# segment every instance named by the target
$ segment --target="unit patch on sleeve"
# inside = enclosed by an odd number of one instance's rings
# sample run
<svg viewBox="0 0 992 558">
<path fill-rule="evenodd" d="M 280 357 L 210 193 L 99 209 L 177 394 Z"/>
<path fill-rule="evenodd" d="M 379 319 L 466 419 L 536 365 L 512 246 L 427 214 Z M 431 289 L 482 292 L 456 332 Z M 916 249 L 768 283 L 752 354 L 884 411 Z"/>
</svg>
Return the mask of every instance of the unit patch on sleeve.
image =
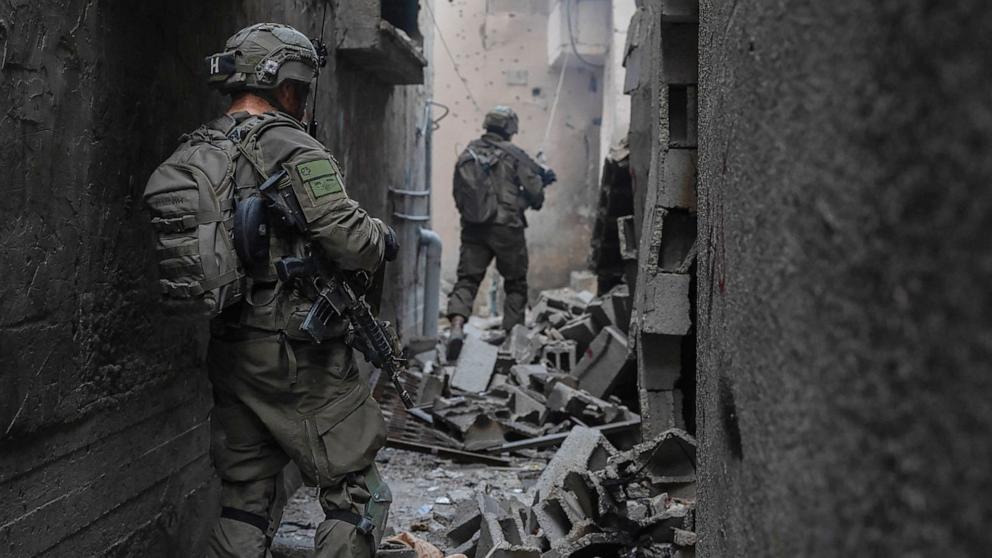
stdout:
<svg viewBox="0 0 992 558">
<path fill-rule="evenodd" d="M 338 171 L 329 160 L 322 159 L 296 165 L 296 170 L 308 193 L 315 203 L 320 199 L 337 194 L 343 194 L 344 190 L 340 175 Z"/>
</svg>

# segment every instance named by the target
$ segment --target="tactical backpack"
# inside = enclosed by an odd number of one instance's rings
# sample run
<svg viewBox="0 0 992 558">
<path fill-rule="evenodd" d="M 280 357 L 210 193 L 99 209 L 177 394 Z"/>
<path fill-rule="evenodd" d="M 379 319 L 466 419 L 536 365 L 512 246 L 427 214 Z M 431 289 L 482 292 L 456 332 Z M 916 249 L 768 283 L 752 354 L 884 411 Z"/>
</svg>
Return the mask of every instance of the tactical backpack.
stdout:
<svg viewBox="0 0 992 558">
<path fill-rule="evenodd" d="M 144 201 L 151 214 L 151 222 L 156 234 L 156 251 L 159 273 L 159 286 L 167 312 L 178 314 L 214 316 L 243 298 L 244 274 L 232 241 L 232 230 L 235 205 L 235 162 L 239 154 L 238 145 L 211 124 L 181 138 L 183 143 L 149 178 L 144 193 Z"/>
<path fill-rule="evenodd" d="M 467 223 L 480 224 L 492 222 L 496 218 L 499 204 L 497 186 L 495 182 L 496 166 L 502 157 L 499 150 L 474 141 L 460 157 L 455 168 L 453 187 L 453 195 L 462 220 Z"/>
</svg>

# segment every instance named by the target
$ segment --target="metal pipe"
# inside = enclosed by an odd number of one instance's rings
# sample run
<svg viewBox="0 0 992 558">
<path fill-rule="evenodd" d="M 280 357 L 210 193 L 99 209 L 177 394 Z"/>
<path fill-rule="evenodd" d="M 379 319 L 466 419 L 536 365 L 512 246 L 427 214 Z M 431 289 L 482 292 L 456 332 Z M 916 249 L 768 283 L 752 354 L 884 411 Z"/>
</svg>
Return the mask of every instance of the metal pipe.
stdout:
<svg viewBox="0 0 992 558">
<path fill-rule="evenodd" d="M 426 265 L 424 287 L 424 304 L 423 327 L 422 333 L 424 337 L 432 338 L 438 336 L 438 322 L 440 302 L 440 288 L 443 244 L 440 236 L 431 229 L 419 228 L 419 245 L 426 248 Z"/>
</svg>

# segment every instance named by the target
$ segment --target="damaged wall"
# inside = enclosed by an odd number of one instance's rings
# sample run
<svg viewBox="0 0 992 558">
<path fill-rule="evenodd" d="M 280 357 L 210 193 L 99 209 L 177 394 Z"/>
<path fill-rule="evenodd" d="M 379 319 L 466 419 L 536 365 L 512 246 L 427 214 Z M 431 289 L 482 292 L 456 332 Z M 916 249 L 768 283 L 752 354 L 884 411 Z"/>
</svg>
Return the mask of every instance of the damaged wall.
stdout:
<svg viewBox="0 0 992 558">
<path fill-rule="evenodd" d="M 318 0 L 286 2 L 245 1 L 126 3 L 74 0 L 8 2 L 0 10 L 0 95 L 7 99 L 0 136 L 0 168 L 5 169 L 4 195 L 0 208 L 0 258 L 4 271 L 0 284 L 0 497 L 0 554 L 14 556 L 193 556 L 216 506 L 216 485 L 207 453 L 210 395 L 201 367 L 206 342 L 202 326 L 164 320 L 149 289 L 155 277 L 150 231 L 140 207 L 146 176 L 175 146 L 179 135 L 221 112 L 223 100 L 205 86 L 200 62 L 237 29 L 260 20 L 289 22 L 311 36 L 318 35 L 324 4 Z M 346 168 L 350 193 L 375 215 L 388 219 L 387 186 L 403 184 L 407 162 L 424 151 L 413 130 L 423 107 L 424 87 L 391 87 L 344 61 L 336 60 L 333 51 L 318 107 L 325 127 L 321 135 Z M 414 269 L 401 267 L 391 284 L 417 284 Z M 407 316 L 407 328 L 415 313 L 394 304 L 395 313 Z M 335 45 L 334 24 L 328 24 L 328 44 Z"/>
<path fill-rule="evenodd" d="M 458 257 L 460 223 L 451 192 L 454 165 L 461 150 L 480 135 L 485 111 L 498 104 L 510 105 L 520 115 L 520 133 L 514 141 L 534 156 L 541 146 L 560 74 L 560 66 L 549 67 L 547 58 L 548 12 L 550 3 L 539 0 L 458 0 L 436 3 L 436 18 L 461 72 L 481 108 L 475 107 L 439 40 L 434 57 L 438 65 L 435 82 L 436 100 L 450 108 L 452 113 L 442 121 L 435 137 L 433 213 L 438 216 L 436 227 L 445 240 L 444 270 L 446 279 L 454 281 Z M 572 55 L 546 151 L 548 162 L 558 174 L 559 182 L 548 188 L 543 211 L 529 211 L 530 293 L 569 284 L 570 271 L 585 268 L 592 230 L 599 172 L 599 124 L 602 107 L 602 68 L 582 66 Z"/>
<path fill-rule="evenodd" d="M 988 274 L 990 255 L 992 107 L 989 103 L 992 6 L 976 0 L 948 3 L 914 1 L 738 3 L 703 0 L 701 14 L 700 238 L 706 243 L 700 262 L 699 315 L 701 419 L 700 549 L 703 556 L 978 556 L 988 553 L 992 454 L 992 390 Z"/>
</svg>

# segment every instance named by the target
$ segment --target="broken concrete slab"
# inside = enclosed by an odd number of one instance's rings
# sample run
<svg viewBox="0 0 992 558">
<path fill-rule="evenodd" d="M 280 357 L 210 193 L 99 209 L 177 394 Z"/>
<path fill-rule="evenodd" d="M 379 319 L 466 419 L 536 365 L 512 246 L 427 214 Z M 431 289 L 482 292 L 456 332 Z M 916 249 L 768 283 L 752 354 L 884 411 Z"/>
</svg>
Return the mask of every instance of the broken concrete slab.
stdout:
<svg viewBox="0 0 992 558">
<path fill-rule="evenodd" d="M 547 497 L 553 488 L 561 483 L 568 473 L 574 471 L 586 471 L 593 472 L 605 469 L 611 457 L 617 456 L 618 452 L 599 431 L 584 427 L 575 427 L 568 436 L 542 473 L 537 482 L 535 493 L 538 500 Z"/>
<path fill-rule="evenodd" d="M 540 558 L 541 550 L 535 541 L 526 530 L 519 515 L 505 508 L 492 498 L 483 494 L 478 495 L 481 514 L 481 521 L 480 536 L 476 553 L 476 558 Z"/>
<path fill-rule="evenodd" d="M 488 387 L 493 374 L 498 357 L 498 347 L 492 345 L 475 336 L 470 335 L 465 338 L 465 343 L 458 359 L 454 376 L 451 381 L 451 387 L 472 393 L 484 392 Z"/>
<path fill-rule="evenodd" d="M 578 378 L 580 387 L 596 397 L 603 398 L 612 394 L 618 385 L 624 381 L 631 381 L 635 369 L 628 343 L 627 337 L 617 328 L 613 326 L 608 326 L 593 340 L 571 374 Z"/>
<path fill-rule="evenodd" d="M 563 339 L 576 342 L 576 354 L 583 354 L 599 333 L 600 329 L 595 322 L 592 316 L 588 314 L 585 314 L 569 321 L 556 329 Z"/>
<path fill-rule="evenodd" d="M 625 407 L 619 404 L 593 397 L 585 391 L 573 388 L 562 382 L 553 382 L 547 398 L 547 409 L 553 413 L 570 416 L 588 425 L 599 425 L 633 419 L 634 415 Z"/>
<path fill-rule="evenodd" d="M 525 326 L 518 324 L 511 331 L 508 338 L 506 350 L 518 364 L 531 364 L 540 355 L 544 342 L 541 335 L 537 331 L 533 331 Z"/>
</svg>

